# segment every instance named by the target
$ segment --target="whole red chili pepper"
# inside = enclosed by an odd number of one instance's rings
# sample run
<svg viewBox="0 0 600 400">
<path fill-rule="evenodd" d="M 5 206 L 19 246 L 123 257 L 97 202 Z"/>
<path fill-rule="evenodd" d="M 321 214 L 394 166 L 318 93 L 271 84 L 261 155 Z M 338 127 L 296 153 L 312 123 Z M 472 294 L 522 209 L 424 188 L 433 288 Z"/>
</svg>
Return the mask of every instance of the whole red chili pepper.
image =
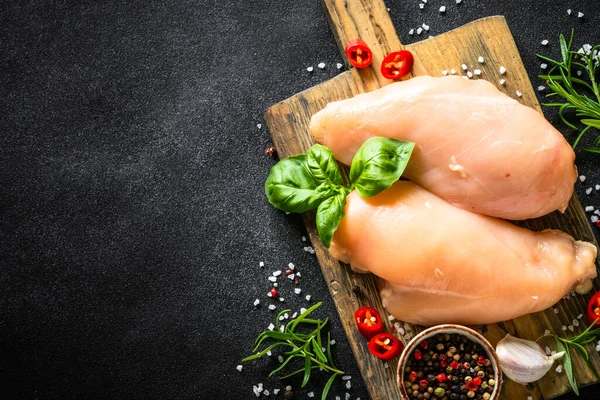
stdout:
<svg viewBox="0 0 600 400">
<path fill-rule="evenodd" d="M 595 321 L 595 327 L 600 327 L 600 292 L 596 292 L 592 297 L 588 303 L 587 308 L 587 321 L 589 325 L 593 324 Z"/>
<path fill-rule="evenodd" d="M 355 311 L 355 320 L 358 329 L 362 336 L 363 336 L 367 339 L 370 339 L 377 334 L 383 332 L 384 330 L 383 322 L 379 313 L 377 310 L 371 307 L 361 307 Z"/>
<path fill-rule="evenodd" d="M 379 333 L 371 338 L 368 344 L 368 348 L 371 353 L 377 357 L 386 360 L 390 360 L 396 357 L 400 354 L 403 349 L 403 345 L 401 341 L 394 336 L 390 334 L 386 333 Z M 415 381 L 416 379 L 416 373 L 415 375 Z"/>
<path fill-rule="evenodd" d="M 402 50 L 400 51 L 392 52 L 385 57 L 381 65 L 381 74 L 388 79 L 398 79 L 409 73 L 412 68 L 414 62 L 414 58 L 411 52 L 407 50 Z"/>
<path fill-rule="evenodd" d="M 363 40 L 359 39 L 354 39 L 346 44 L 345 49 L 346 54 L 348 59 L 353 66 L 357 68 L 363 68 L 367 67 L 371 64 L 372 60 L 372 52 L 368 46 Z"/>
</svg>

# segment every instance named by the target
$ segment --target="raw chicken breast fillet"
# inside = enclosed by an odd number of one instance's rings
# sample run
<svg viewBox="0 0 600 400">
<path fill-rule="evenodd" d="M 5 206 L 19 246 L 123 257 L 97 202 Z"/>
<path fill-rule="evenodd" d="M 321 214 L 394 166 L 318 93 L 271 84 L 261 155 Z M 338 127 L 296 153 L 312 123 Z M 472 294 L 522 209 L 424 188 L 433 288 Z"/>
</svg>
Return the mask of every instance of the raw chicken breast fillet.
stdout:
<svg viewBox="0 0 600 400">
<path fill-rule="evenodd" d="M 507 320 L 550 307 L 573 289 L 582 293 L 591 290 L 591 279 L 596 277 L 596 247 L 590 243 L 577 241 L 565 233 L 555 230 L 534 232 L 516 226 L 506 221 L 458 209 L 431 193 L 408 181 L 398 181 L 388 189 L 369 199 L 363 199 L 354 191 L 347 198 L 344 216 L 334 236 L 330 251 L 333 256 L 359 270 L 371 272 L 381 278 L 380 287 L 383 303 L 387 310 L 398 319 L 421 325 L 430 325 L 446 323 L 471 324 L 484 324 Z"/>
<path fill-rule="evenodd" d="M 490 83 L 484 80 L 467 80 L 457 76 L 435 78 L 424 76 L 391 84 L 372 92 L 358 95 L 353 98 L 331 103 L 311 118 L 310 130 L 318 142 L 332 149 L 337 159 L 348 165 L 363 142 L 374 135 L 415 142 L 416 146 L 404 176 L 424 187 L 458 207 L 483 214 L 515 220 L 539 217 L 555 210 L 565 211 L 572 195 L 577 175 L 574 152 L 562 136 L 541 114 L 500 92 Z"/>
</svg>

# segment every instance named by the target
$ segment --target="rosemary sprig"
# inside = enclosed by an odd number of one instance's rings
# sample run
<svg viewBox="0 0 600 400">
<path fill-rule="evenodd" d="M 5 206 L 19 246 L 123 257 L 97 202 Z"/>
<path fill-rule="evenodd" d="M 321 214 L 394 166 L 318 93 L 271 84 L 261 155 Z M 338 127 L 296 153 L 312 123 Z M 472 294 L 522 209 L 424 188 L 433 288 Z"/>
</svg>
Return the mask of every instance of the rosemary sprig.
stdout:
<svg viewBox="0 0 600 400">
<path fill-rule="evenodd" d="M 318 369 L 332 373 L 324 387 L 321 399 L 325 400 L 330 389 L 336 377 L 345 373 L 338 369 L 333 362 L 330 345 L 330 333 L 327 334 L 327 350 L 323 352 L 322 337 L 323 330 L 329 319 L 321 320 L 309 319 L 308 316 L 323 303 L 319 302 L 314 305 L 283 327 L 279 323 L 280 316 L 292 310 L 282 310 L 275 319 L 275 329 L 262 332 L 255 341 L 256 345 L 251 356 L 244 358 L 242 362 L 253 360 L 261 357 L 269 351 L 278 347 L 286 347 L 287 351 L 281 353 L 286 359 L 270 373 L 269 377 L 283 370 L 290 361 L 296 358 L 304 360 L 304 367 L 280 377 L 280 379 L 285 379 L 300 373 L 304 373 L 301 387 L 305 387 L 311 376 L 312 370 Z M 296 328 L 301 324 L 316 326 L 314 330 L 307 334 L 297 333 Z M 261 344 L 268 339 L 277 341 L 260 351 L 258 350 Z"/>
<path fill-rule="evenodd" d="M 600 328 L 593 329 L 597 321 L 595 321 L 580 334 L 571 338 L 561 337 L 557 335 L 549 335 L 554 337 L 557 347 L 557 351 L 564 351 L 563 362 L 564 369 L 570 384 L 575 394 L 579 395 L 579 392 L 576 379 L 573 368 L 572 355 L 571 349 L 574 349 L 584 360 L 597 379 L 600 379 L 599 375 L 591 361 L 588 353 L 584 346 L 597 340 L 600 334 Z"/>
<path fill-rule="evenodd" d="M 560 35 L 560 43 L 562 62 L 539 54 L 536 56 L 554 65 L 547 75 L 539 75 L 540 78 L 546 80 L 548 87 L 553 91 L 545 97 L 559 96 L 566 101 L 562 102 L 545 103 L 544 106 L 559 107 L 559 115 L 564 124 L 574 129 L 578 129 L 575 125 L 567 121 L 563 114 L 565 110 L 574 110 L 579 122 L 584 125 L 573 144 L 574 150 L 588 129 L 595 129 L 600 130 L 600 84 L 596 77 L 600 62 L 600 43 L 587 51 L 580 52 L 571 50 L 575 30 L 572 30 L 568 44 L 563 34 Z M 600 134 L 590 146 L 584 147 L 585 152 L 600 153 Z M 573 76 L 573 66 L 581 67 L 587 74 L 588 81 Z M 581 90 L 590 92 L 593 96 L 589 97 Z"/>
</svg>

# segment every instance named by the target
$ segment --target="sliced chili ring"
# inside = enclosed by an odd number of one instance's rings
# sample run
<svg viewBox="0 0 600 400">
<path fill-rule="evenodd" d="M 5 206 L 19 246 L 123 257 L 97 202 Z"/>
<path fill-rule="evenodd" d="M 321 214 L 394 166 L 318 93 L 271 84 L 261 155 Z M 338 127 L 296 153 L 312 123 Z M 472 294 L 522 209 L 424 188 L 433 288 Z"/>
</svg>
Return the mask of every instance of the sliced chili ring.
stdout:
<svg viewBox="0 0 600 400">
<path fill-rule="evenodd" d="M 354 315 L 356 324 L 359 331 L 366 339 L 370 339 L 377 334 L 383 332 L 384 330 L 383 322 L 379 313 L 375 308 L 369 307 L 361 307 L 355 311 L 355 315 Z"/>
<path fill-rule="evenodd" d="M 372 52 L 368 46 L 363 40 L 359 39 L 354 39 L 346 44 L 345 49 L 346 55 L 348 59 L 353 66 L 357 68 L 366 68 L 371 64 L 372 60 Z"/>
<path fill-rule="evenodd" d="M 403 349 L 403 345 L 401 341 L 393 335 L 386 333 L 379 333 L 371 338 L 368 344 L 368 348 L 371 353 L 377 357 L 384 360 L 390 360 L 400 355 Z"/>
<path fill-rule="evenodd" d="M 414 63 L 414 58 L 411 52 L 407 50 L 402 50 L 393 52 L 387 55 L 382 62 L 381 69 L 381 74 L 388 79 L 398 79 L 404 76 L 410 72 Z"/>
<path fill-rule="evenodd" d="M 596 292 L 592 297 L 589 302 L 587 306 L 587 321 L 589 325 L 593 324 L 595 321 L 595 327 L 600 327 L 600 292 Z"/>
</svg>

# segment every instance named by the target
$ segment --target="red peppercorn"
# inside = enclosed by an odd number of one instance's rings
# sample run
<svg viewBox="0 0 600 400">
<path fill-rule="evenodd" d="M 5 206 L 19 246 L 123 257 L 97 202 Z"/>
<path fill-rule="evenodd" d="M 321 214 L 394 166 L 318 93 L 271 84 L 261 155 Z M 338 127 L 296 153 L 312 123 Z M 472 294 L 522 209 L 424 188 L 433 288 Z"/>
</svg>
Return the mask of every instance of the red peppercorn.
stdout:
<svg viewBox="0 0 600 400">
<path fill-rule="evenodd" d="M 460 365 L 457 361 L 453 360 L 455 361 L 452 361 L 450 365 L 453 369 L 458 370 L 460 366 Z"/>
<path fill-rule="evenodd" d="M 423 340 L 420 344 L 419 346 L 423 349 L 426 350 L 428 349 L 428 342 L 427 340 Z"/>
<path fill-rule="evenodd" d="M 440 365 L 442 368 L 446 368 L 448 365 L 447 361 L 442 361 L 441 360 Z"/>
<path fill-rule="evenodd" d="M 278 296 L 278 292 L 277 292 L 276 288 L 273 287 L 270 291 L 271 297 L 276 298 Z"/>
<path fill-rule="evenodd" d="M 480 355 L 481 356 L 478 356 L 477 360 L 477 364 L 480 365 L 484 365 L 486 361 L 485 357 Z"/>
<path fill-rule="evenodd" d="M 599 220 L 595 222 L 596 226 L 599 227 L 600 227 L 600 220 Z"/>
<path fill-rule="evenodd" d="M 409 374 L 408 379 L 411 382 L 415 382 L 417 379 L 417 372 L 415 371 L 413 371 Z"/>
<path fill-rule="evenodd" d="M 422 389 L 427 389 L 427 388 L 429 384 L 429 383 L 426 379 L 422 379 L 424 380 L 419 381 L 419 387 Z"/>
<path fill-rule="evenodd" d="M 291 269 L 287 269 L 285 272 L 286 275 L 291 275 L 293 271 Z"/>
<path fill-rule="evenodd" d="M 472 380 L 467 382 L 466 381 L 465 385 L 468 389 L 474 391 L 478 389 L 478 385 L 473 381 L 475 380 Z"/>
<path fill-rule="evenodd" d="M 446 377 L 443 373 L 441 373 L 436 376 L 437 381 L 441 383 L 445 381 L 446 381 L 447 378 Z"/>
<path fill-rule="evenodd" d="M 481 378 L 479 376 L 475 376 L 477 377 L 473 378 L 472 382 L 476 384 L 478 386 L 480 386 L 482 382 Z"/>
<path fill-rule="evenodd" d="M 417 350 L 415 350 L 414 354 L 414 358 L 417 360 L 421 360 L 423 356 L 422 355 L 421 351 Z"/>
<path fill-rule="evenodd" d="M 438 359 L 440 360 L 438 361 L 444 361 L 448 358 L 447 357 L 445 354 L 441 354 L 443 355 L 440 355 Z"/>
</svg>

